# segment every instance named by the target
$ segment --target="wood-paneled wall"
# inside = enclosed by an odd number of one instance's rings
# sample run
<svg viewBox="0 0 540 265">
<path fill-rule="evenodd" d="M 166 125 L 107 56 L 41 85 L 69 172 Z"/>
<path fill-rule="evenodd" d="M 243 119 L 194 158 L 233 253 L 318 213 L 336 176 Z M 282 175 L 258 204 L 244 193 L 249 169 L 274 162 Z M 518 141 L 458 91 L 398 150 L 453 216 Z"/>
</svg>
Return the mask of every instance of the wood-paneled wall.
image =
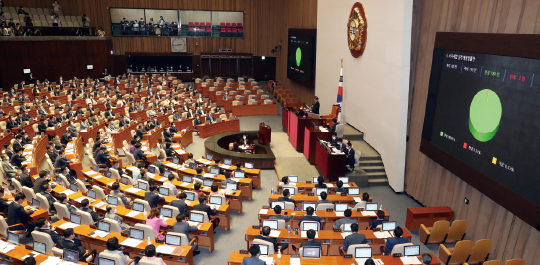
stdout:
<svg viewBox="0 0 540 265">
<path fill-rule="evenodd" d="M 82 40 L 77 37 L 73 37 L 69 40 L 60 40 L 56 39 L 48 40 L 43 36 L 40 41 L 28 41 L 23 39 L 26 37 L 2 37 L 5 39 L 0 40 L 0 74 L 2 82 L 0 85 L 6 91 L 15 84 L 25 80 L 28 85 L 27 75 L 23 74 L 22 69 L 26 69 L 30 68 L 35 78 L 43 82 L 45 78 L 52 82 L 57 80 L 61 74 L 67 81 L 75 76 L 81 79 L 89 76 L 93 78 L 101 76 L 105 67 L 112 70 L 112 58 L 109 51 L 112 49 L 112 41 L 110 39 L 103 39 L 89 38 L 89 40 Z M 93 65 L 93 70 L 87 70 L 87 65 Z"/>
<path fill-rule="evenodd" d="M 188 52 L 198 55 L 202 52 L 216 52 L 220 49 L 232 49 L 237 53 L 251 53 L 255 56 L 271 56 L 276 57 L 276 68 L 277 79 L 283 81 L 285 85 L 293 91 L 300 101 L 311 103 L 314 93 L 314 89 L 310 89 L 288 80 L 286 76 L 287 37 L 289 28 L 316 28 L 317 14 L 317 0 L 274 0 L 270 1 L 260 0 L 192 0 L 188 1 L 172 0 L 71 0 L 69 1 L 59 1 L 64 15 L 80 15 L 85 14 L 90 18 L 92 27 L 103 27 L 108 35 L 110 35 L 110 18 L 109 7 L 143 8 L 162 9 L 220 10 L 227 11 L 243 11 L 245 15 L 244 20 L 244 28 L 245 38 L 240 39 L 226 38 L 221 39 L 213 38 L 188 38 L 187 45 Z M 122 55 L 128 52 L 170 52 L 170 38 L 162 37 L 113 37 L 113 50 L 115 55 Z M 50 8 L 52 0 L 4 0 L 6 6 L 45 7 Z M 271 50 L 281 42 L 283 46 L 281 54 L 272 54 Z"/>
<path fill-rule="evenodd" d="M 455 218 L 469 220 L 466 238 L 474 241 L 485 238 L 493 239 L 493 244 L 490 259 L 508 260 L 514 258 L 524 258 L 528 265 L 538 264 L 540 257 L 540 232 L 521 220 L 480 192 L 427 157 L 419 151 L 428 87 L 436 31 L 454 32 L 506 33 L 535 34 L 540 33 L 540 0 L 416 0 L 414 6 L 414 20 L 420 23 L 413 23 L 413 39 L 411 72 L 414 79 L 411 83 L 412 92 L 410 114 L 409 139 L 407 149 L 406 180 L 406 192 L 426 206 L 450 206 L 456 213 Z M 466 196 L 470 201 L 469 206 L 463 202 Z"/>
</svg>

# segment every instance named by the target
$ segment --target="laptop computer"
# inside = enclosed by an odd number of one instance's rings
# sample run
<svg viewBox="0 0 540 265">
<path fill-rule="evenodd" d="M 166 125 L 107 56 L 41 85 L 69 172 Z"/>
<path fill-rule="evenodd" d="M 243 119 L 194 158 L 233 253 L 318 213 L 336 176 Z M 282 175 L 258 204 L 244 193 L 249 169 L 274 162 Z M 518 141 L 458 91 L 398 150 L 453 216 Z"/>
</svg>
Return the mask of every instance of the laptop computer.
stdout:
<svg viewBox="0 0 540 265">
<path fill-rule="evenodd" d="M 82 220 L 82 216 L 80 215 L 75 214 L 71 213 L 70 216 L 70 222 L 77 224 L 79 224 L 80 225 Z"/>
<path fill-rule="evenodd" d="M 275 207 L 275 206 L 279 205 L 283 211 L 285 208 L 285 202 L 283 201 L 273 201 L 275 202 L 271 202 L 271 208 L 274 209 Z"/>
<path fill-rule="evenodd" d="M 232 190 L 236 191 L 237 189 L 237 184 L 235 183 L 227 183 L 226 185 L 226 189 Z"/>
<path fill-rule="evenodd" d="M 316 188 L 316 195 L 319 196 L 321 196 L 319 195 L 323 192 L 326 192 L 328 195 L 328 189 L 326 188 Z"/>
<path fill-rule="evenodd" d="M 378 203 L 366 203 L 365 208 L 366 211 L 377 211 L 378 209 Z"/>
<path fill-rule="evenodd" d="M 298 176 L 288 176 L 289 183 L 298 183 Z"/>
<path fill-rule="evenodd" d="M 70 190 L 74 191 L 75 192 L 79 191 L 78 190 L 78 188 L 76 184 L 70 184 Z"/>
<path fill-rule="evenodd" d="M 139 189 L 146 191 L 148 187 L 148 185 L 146 183 L 142 182 L 139 181 L 137 185 Z"/>
<path fill-rule="evenodd" d="M 165 236 L 165 244 L 169 245 L 180 246 L 181 246 L 181 237 L 179 236 L 167 234 Z"/>
<path fill-rule="evenodd" d="M 254 164 L 252 163 L 246 162 L 244 165 L 245 168 L 249 169 L 253 169 L 254 168 Z"/>
<path fill-rule="evenodd" d="M 129 185 L 129 179 L 126 177 L 122 177 L 120 181 L 120 183 L 125 185 Z"/>
<path fill-rule="evenodd" d="M 348 195 L 351 196 L 359 196 L 360 194 L 360 189 L 358 188 L 348 188 Z"/>
<path fill-rule="evenodd" d="M 263 256 L 268 256 L 269 252 L 268 253 L 269 249 L 269 246 L 264 244 L 251 244 L 254 245 L 258 245 L 260 249 L 260 255 Z"/>
<path fill-rule="evenodd" d="M 160 187 L 159 190 L 159 194 L 166 196 L 169 196 L 169 192 L 170 190 L 168 188 L 164 187 Z"/>
<path fill-rule="evenodd" d="M 408 246 L 404 246 L 404 256 L 420 256 L 420 245 L 410 245 Z"/>
<path fill-rule="evenodd" d="M 382 231 L 394 231 L 394 230 L 396 227 L 396 222 L 394 221 L 384 221 L 382 224 Z"/>
<path fill-rule="evenodd" d="M 64 249 L 63 252 L 63 257 L 62 259 L 69 262 L 78 263 L 79 259 L 79 252 L 77 251 L 73 251 L 68 249 Z"/>
<path fill-rule="evenodd" d="M 107 203 L 113 205 L 117 206 L 118 204 L 118 197 L 113 196 L 109 195 L 107 198 Z"/>
<path fill-rule="evenodd" d="M 44 255 L 47 255 L 46 250 L 46 244 L 41 242 L 35 241 L 33 243 L 33 249 L 34 251 Z"/>
<path fill-rule="evenodd" d="M 136 202 L 135 201 L 132 205 L 132 210 L 140 212 L 144 212 L 144 204 Z"/>
<path fill-rule="evenodd" d="M 348 209 L 348 204 L 346 203 L 336 203 L 335 206 L 335 211 L 338 212 L 343 212 Z"/>
<path fill-rule="evenodd" d="M 115 261 L 110 259 L 99 257 L 98 260 L 98 264 L 101 265 L 115 265 Z"/>
<path fill-rule="evenodd" d="M 179 164 L 180 160 L 179 158 L 175 157 L 174 157 L 172 161 L 173 163 L 178 164 Z"/>
<path fill-rule="evenodd" d="M 160 215 L 162 215 L 167 218 L 172 218 L 172 209 L 164 208 L 160 208 Z"/>
<path fill-rule="evenodd" d="M 210 195 L 209 202 L 211 204 L 217 205 L 221 205 L 224 204 L 223 201 L 224 197 L 218 196 L 216 196 Z"/>
<path fill-rule="evenodd" d="M 97 230 L 103 231 L 106 232 L 110 232 L 110 224 L 106 222 L 100 221 L 99 221 L 97 225 Z"/>
<path fill-rule="evenodd" d="M 205 179 L 207 180 L 203 180 L 203 186 L 205 186 L 209 187 L 213 185 L 214 183 L 214 181 L 210 179 Z"/>
<path fill-rule="evenodd" d="M 302 250 L 302 258 L 320 258 L 321 256 L 321 247 L 303 247 Z"/>
<path fill-rule="evenodd" d="M 19 244 L 19 237 L 18 235 L 8 231 L 7 242 L 18 246 Z"/>
<path fill-rule="evenodd" d="M 344 184 L 348 184 L 349 182 L 349 177 L 338 177 L 338 181 L 342 181 L 343 183 Z"/>
<path fill-rule="evenodd" d="M 197 164 L 195 163 L 189 163 L 189 168 L 195 170 L 197 169 Z"/>
<path fill-rule="evenodd" d="M 194 177 L 191 176 L 185 175 L 182 177 L 182 181 L 185 182 L 190 183 L 192 182 L 192 178 Z"/>
<path fill-rule="evenodd" d="M 129 237 L 141 240 L 145 239 L 144 238 L 144 231 L 139 229 L 131 228 L 130 229 Z"/>
<path fill-rule="evenodd" d="M 40 203 L 39 200 L 33 198 L 32 201 L 32 206 L 35 207 L 39 208 L 40 207 Z"/>
<path fill-rule="evenodd" d="M 225 158 L 223 162 L 225 164 L 231 166 L 232 164 L 232 159 Z"/>
<path fill-rule="evenodd" d="M 212 161 L 213 159 L 213 155 L 207 154 L 206 156 L 206 160 Z"/>
<path fill-rule="evenodd" d="M 351 225 L 354 223 L 344 223 L 343 226 L 343 232 L 352 232 L 351 227 Z"/>
<path fill-rule="evenodd" d="M 278 229 L 278 220 L 262 220 L 262 224 L 263 228 L 265 226 L 271 227 L 269 228 L 276 230 Z"/>
<path fill-rule="evenodd" d="M 303 222 L 302 225 L 301 230 L 303 231 L 307 231 L 311 230 L 318 231 L 319 229 L 319 223 L 317 222 Z"/>
<path fill-rule="evenodd" d="M 314 176 L 313 178 L 312 176 L 312 182 L 315 183 L 313 184 L 318 183 L 318 176 Z"/>
<path fill-rule="evenodd" d="M 148 172 L 154 174 L 155 174 L 156 170 L 155 171 L 156 168 L 152 166 L 149 166 L 148 168 Z"/>
<path fill-rule="evenodd" d="M 288 190 L 290 195 L 293 196 L 291 195 L 295 195 L 295 188 L 289 187 L 284 187 L 283 190 Z"/>
<path fill-rule="evenodd" d="M 172 173 L 169 171 L 165 170 L 164 175 L 165 178 L 169 178 L 167 177 Z"/>
<path fill-rule="evenodd" d="M 195 193 L 191 192 L 185 192 L 186 196 L 187 194 L 186 200 L 193 201 L 195 200 Z"/>
<path fill-rule="evenodd" d="M 192 221 L 196 222 L 203 223 L 204 219 L 204 215 L 202 213 L 198 213 L 190 212 L 190 215 L 189 220 Z"/>
<path fill-rule="evenodd" d="M 217 167 L 211 167 L 210 169 L 210 173 L 213 174 L 218 175 L 220 173 L 220 169 Z"/>
<path fill-rule="evenodd" d="M 363 259 L 372 258 L 372 247 L 355 247 L 355 252 L 354 250 L 355 256 L 355 258 L 361 258 Z"/>
<path fill-rule="evenodd" d="M 236 171 L 234 172 L 234 176 L 235 178 L 239 178 L 241 179 L 245 178 L 245 172 L 241 171 Z"/>
<path fill-rule="evenodd" d="M 87 192 L 88 197 L 93 198 L 91 199 L 96 199 L 96 192 L 93 190 L 88 190 L 88 194 Z"/>
</svg>

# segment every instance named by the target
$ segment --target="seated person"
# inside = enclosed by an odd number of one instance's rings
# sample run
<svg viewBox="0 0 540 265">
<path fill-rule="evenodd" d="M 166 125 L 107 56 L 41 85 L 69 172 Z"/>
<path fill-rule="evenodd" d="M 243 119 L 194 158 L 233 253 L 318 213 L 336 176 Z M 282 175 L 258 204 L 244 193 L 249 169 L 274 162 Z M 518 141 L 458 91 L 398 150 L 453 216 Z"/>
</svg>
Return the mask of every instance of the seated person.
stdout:
<svg viewBox="0 0 540 265">
<path fill-rule="evenodd" d="M 318 200 L 316 204 L 317 206 L 322 203 L 333 203 L 332 201 L 328 200 L 327 201 L 327 196 L 328 196 L 327 192 L 324 192 L 324 191 L 320 193 L 320 196 L 321 200 Z"/>
<path fill-rule="evenodd" d="M 49 234 L 51 238 L 54 243 L 57 243 L 59 239 L 60 239 L 64 236 L 60 236 L 55 230 L 56 230 L 56 226 L 51 226 L 49 221 L 48 221 L 44 218 L 39 218 L 36 222 L 36 231 L 44 233 Z"/>
<path fill-rule="evenodd" d="M 160 263 L 162 265 L 166 265 L 166 263 L 160 257 L 156 257 L 156 248 L 152 243 L 151 245 L 147 245 L 144 252 L 145 252 L 145 256 L 139 261 L 147 261 Z"/>
<path fill-rule="evenodd" d="M 205 177 L 201 174 L 203 173 L 203 169 L 201 167 L 197 167 L 196 172 L 197 174 L 193 177 L 195 178 L 202 179 L 200 180 L 205 180 Z"/>
<path fill-rule="evenodd" d="M 81 209 L 79 210 L 89 213 L 92 217 L 93 221 L 96 222 L 102 219 L 103 218 L 99 217 L 93 209 L 89 207 L 89 200 L 86 198 L 81 201 Z"/>
<path fill-rule="evenodd" d="M 111 219 L 117 221 L 122 229 L 124 230 L 130 228 L 130 225 L 123 223 L 123 218 L 120 216 L 116 214 L 117 210 L 116 207 L 110 205 L 106 207 L 106 211 L 105 218 Z"/>
<path fill-rule="evenodd" d="M 335 189 L 336 194 L 337 192 L 344 193 L 348 193 L 348 190 L 345 188 L 343 188 L 343 181 L 340 180 L 336 183 L 337 189 Z"/>
<path fill-rule="evenodd" d="M 193 191 L 200 197 L 205 195 L 204 192 L 203 193 L 200 189 L 202 185 L 201 184 L 197 182 L 197 183 L 194 184 L 194 189 Z"/>
<path fill-rule="evenodd" d="M 149 191 L 145 192 L 145 195 L 144 200 L 148 202 L 151 208 L 156 208 L 158 207 L 158 203 L 166 201 L 164 200 L 166 199 L 162 196 L 158 194 L 158 186 L 156 185 L 150 185 Z"/>
<path fill-rule="evenodd" d="M 259 245 L 254 244 L 250 246 L 249 251 L 251 256 L 249 257 L 244 257 L 242 262 L 241 265 L 263 265 L 267 264 L 263 260 L 259 259 L 260 253 L 260 249 Z"/>
<path fill-rule="evenodd" d="M 176 197 L 179 199 L 173 200 L 170 204 L 170 206 L 178 208 L 180 214 L 187 214 L 187 206 L 186 201 L 185 203 L 187 197 L 186 193 L 182 192 L 183 193 L 179 193 Z"/>
<path fill-rule="evenodd" d="M 56 197 L 58 197 L 58 201 L 62 204 L 65 205 L 70 213 L 76 213 L 77 209 L 76 207 L 69 203 L 69 200 L 66 194 L 65 193 L 61 193 Z"/>
<path fill-rule="evenodd" d="M 317 179 L 317 183 L 318 182 L 315 186 L 315 188 L 327 188 L 327 186 L 324 182 L 324 178 L 323 176 L 319 176 Z"/>
<path fill-rule="evenodd" d="M 301 223 L 304 221 L 316 221 L 320 223 L 321 223 L 320 218 L 317 216 L 313 216 L 315 209 L 312 207 L 308 207 L 306 210 L 306 215 L 300 218 L 298 225 L 300 228 Z"/>
<path fill-rule="evenodd" d="M 23 262 L 23 265 L 36 265 L 37 263 L 34 257 L 33 256 L 29 256 L 25 258 Z"/>
<path fill-rule="evenodd" d="M 236 169 L 233 171 L 238 172 L 245 172 L 241 165 L 243 165 L 239 162 L 237 162 L 236 165 Z"/>
<path fill-rule="evenodd" d="M 288 189 L 284 189 L 282 193 L 283 195 L 283 197 L 279 197 L 278 200 L 278 201 L 282 201 L 291 202 L 296 206 L 295 200 L 290 198 L 290 191 Z"/>
<path fill-rule="evenodd" d="M 366 203 L 369 202 L 370 196 L 367 192 L 364 192 L 362 195 L 362 201 L 358 202 L 353 208 L 353 210 L 357 210 L 359 208 L 365 208 Z"/>
<path fill-rule="evenodd" d="M 307 242 L 303 242 L 300 247 L 322 247 L 321 242 L 315 241 L 314 240 L 315 237 L 317 233 L 317 231 L 311 229 L 306 232 L 308 240 Z M 296 246 L 293 245 L 292 247 L 295 252 L 297 252 L 297 250 Z"/>
<path fill-rule="evenodd" d="M 107 249 L 103 251 L 105 253 L 119 255 L 122 259 L 123 264 L 116 264 L 119 265 L 125 265 L 131 261 L 131 260 L 130 256 L 128 252 L 123 252 L 119 250 L 119 242 L 118 238 L 114 237 L 112 237 L 108 239 L 106 243 L 106 247 Z M 135 257 L 134 259 L 137 263 L 140 259 L 140 257 Z"/>
<path fill-rule="evenodd" d="M 166 146 L 165 151 L 167 158 L 171 158 L 175 157 L 175 152 L 173 148 L 172 150 L 172 145 L 169 141 L 165 146 Z"/>
<path fill-rule="evenodd" d="M 178 214 L 176 218 L 177 222 L 175 222 L 173 228 L 175 233 L 180 233 L 185 234 L 188 238 L 188 242 L 189 242 L 194 238 L 196 238 L 192 245 L 194 249 L 193 251 L 193 255 L 197 255 L 201 252 L 198 249 L 198 238 L 197 236 L 189 237 L 189 232 L 193 232 L 198 231 L 198 227 L 183 221 L 186 221 L 186 214 L 182 213 Z"/>
<path fill-rule="evenodd" d="M 173 193 L 174 194 L 171 194 L 176 196 L 178 194 L 178 190 L 174 184 L 173 183 L 175 176 L 173 174 L 169 174 L 168 177 L 168 181 L 163 183 L 164 188 L 165 187 L 168 187 L 172 189 Z"/>
<path fill-rule="evenodd" d="M 385 253 L 390 254 L 392 251 L 395 245 L 406 243 L 409 243 L 410 241 L 407 237 L 402 237 L 403 233 L 402 227 L 398 226 L 394 229 L 394 236 L 393 238 L 389 238 L 386 240 L 386 244 L 384 247 L 384 251 L 382 251 L 383 246 L 382 248 L 381 246 L 381 253 Z"/>
<path fill-rule="evenodd" d="M 146 224 L 152 227 L 154 227 L 153 228 L 155 232 L 156 238 L 161 240 L 165 237 L 162 235 L 160 235 L 160 227 L 167 227 L 168 229 L 168 224 L 161 218 L 160 217 L 160 212 L 157 207 L 153 207 L 146 217 Z"/>
<path fill-rule="evenodd" d="M 430 264 L 432 261 L 432 256 L 430 254 L 426 253 L 422 254 L 422 264 L 425 265 L 430 265 Z"/>
<path fill-rule="evenodd" d="M 345 218 L 343 218 L 336 220 L 335 224 L 332 228 L 337 229 L 341 227 L 341 225 L 348 223 L 356 223 L 359 221 L 356 219 L 351 218 L 352 214 L 352 210 L 350 209 L 346 209 L 344 212 L 344 214 Z"/>
<path fill-rule="evenodd" d="M 273 244 L 274 252 L 276 253 L 278 252 L 278 248 L 281 247 L 281 251 L 282 251 L 288 248 L 288 243 L 277 243 L 276 241 L 277 239 L 269 236 L 271 231 L 270 227 L 268 226 L 264 226 L 262 229 L 262 234 L 255 237 L 255 239 L 258 239 L 266 241 Z"/>
<path fill-rule="evenodd" d="M 290 185 L 289 180 L 290 179 L 286 176 L 284 176 L 281 181 L 283 182 L 283 186 L 282 184 L 283 187 L 288 186 L 296 187 L 294 186 L 296 185 Z"/>
<path fill-rule="evenodd" d="M 358 223 L 354 223 L 352 224 L 351 225 L 351 234 L 345 237 L 344 241 L 344 245 L 340 248 L 340 253 L 343 254 L 347 252 L 349 246 L 356 244 L 365 244 L 366 242 L 366 238 L 364 234 L 362 234 L 358 233 L 359 229 L 359 225 Z"/>
<path fill-rule="evenodd" d="M 215 184 L 214 183 L 211 187 L 211 191 L 209 195 L 225 195 L 225 191 L 223 190 L 220 191 L 218 186 Z"/>
<path fill-rule="evenodd" d="M 291 221 L 289 220 L 293 219 L 296 214 L 295 212 L 292 212 L 291 215 L 288 216 L 282 215 L 281 214 L 282 209 L 280 205 L 278 205 L 274 207 L 274 209 L 275 215 L 269 217 L 271 218 L 268 219 L 273 220 L 283 220 L 286 222 Z"/>
<path fill-rule="evenodd" d="M 370 230 L 374 230 L 377 226 L 382 224 L 384 222 L 382 221 L 387 221 L 387 219 L 385 216 L 385 215 L 384 211 L 380 210 L 378 210 L 376 214 L 377 214 L 377 219 L 375 220 L 369 220 L 369 228 Z"/>
<path fill-rule="evenodd" d="M 124 193 L 120 190 L 120 183 L 118 183 L 117 181 L 112 184 L 112 189 L 109 194 L 109 195 L 117 197 L 121 199 L 125 206 L 131 203 L 131 198 L 127 198 Z"/>
<path fill-rule="evenodd" d="M 24 207 L 21 205 L 25 202 L 26 198 L 24 193 L 21 192 L 16 194 L 14 198 L 14 202 L 10 203 L 8 207 L 7 223 L 11 229 L 15 230 L 15 228 L 24 229 L 19 225 L 13 226 L 17 224 L 21 224 L 27 229 L 27 233 L 26 237 L 31 237 L 31 232 L 35 229 L 35 225 L 28 222 L 27 218 L 35 212 L 28 206 Z"/>
<path fill-rule="evenodd" d="M 194 157 L 192 153 L 189 153 L 188 156 L 188 160 L 185 161 L 183 165 L 185 166 L 183 167 L 189 167 L 189 164 L 192 163 L 196 163 L 196 161 L 192 158 Z"/>
<path fill-rule="evenodd" d="M 93 255 L 94 258 L 91 259 L 90 262 L 93 262 L 95 257 L 97 253 L 95 249 L 88 249 L 88 252 L 87 250 L 81 243 L 78 239 L 75 239 L 74 229 L 72 228 L 69 228 L 65 229 L 63 234 L 64 238 L 58 241 L 57 245 L 55 246 L 61 249 L 67 249 L 79 252 L 79 260 L 84 261 L 86 261 L 87 257 L 91 255 Z"/>
<path fill-rule="evenodd" d="M 217 211 L 213 209 L 211 209 L 211 207 L 206 204 L 207 202 L 207 197 L 205 196 L 200 196 L 199 199 L 199 204 L 194 206 L 193 206 L 192 210 L 204 212 L 206 212 L 208 216 L 208 218 L 211 218 L 211 216 L 215 216 L 217 213 Z M 213 224 L 214 231 L 220 222 L 220 220 L 219 218 L 215 218 L 210 220 Z"/>
</svg>

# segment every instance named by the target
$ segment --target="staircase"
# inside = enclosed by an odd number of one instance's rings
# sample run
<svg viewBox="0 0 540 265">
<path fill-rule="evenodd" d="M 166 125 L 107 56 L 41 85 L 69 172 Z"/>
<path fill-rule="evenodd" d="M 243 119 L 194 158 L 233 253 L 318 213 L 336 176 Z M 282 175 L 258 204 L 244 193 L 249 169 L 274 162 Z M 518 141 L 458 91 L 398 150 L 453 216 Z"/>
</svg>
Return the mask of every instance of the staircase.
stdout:
<svg viewBox="0 0 540 265">
<path fill-rule="evenodd" d="M 359 165 L 355 168 L 353 172 L 346 175 L 349 176 L 349 180 L 355 182 L 359 187 L 380 186 L 388 185 L 388 181 L 383 162 L 381 157 L 377 151 L 371 147 L 368 143 L 363 140 L 363 133 L 359 131 L 347 124 L 344 131 L 343 139 L 351 141 L 355 150 L 362 152 L 359 161 Z"/>
</svg>

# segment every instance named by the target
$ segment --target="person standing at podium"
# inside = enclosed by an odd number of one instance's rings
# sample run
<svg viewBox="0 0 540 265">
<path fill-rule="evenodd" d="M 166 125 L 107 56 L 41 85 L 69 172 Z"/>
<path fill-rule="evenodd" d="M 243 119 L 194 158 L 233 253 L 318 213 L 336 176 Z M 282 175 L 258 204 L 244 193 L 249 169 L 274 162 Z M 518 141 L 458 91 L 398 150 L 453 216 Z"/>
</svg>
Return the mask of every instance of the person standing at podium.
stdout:
<svg viewBox="0 0 540 265">
<path fill-rule="evenodd" d="M 246 146 L 250 144 L 249 139 L 247 139 L 247 135 L 243 135 L 243 138 L 241 139 L 241 143 L 239 144 L 244 145 Z"/>
<path fill-rule="evenodd" d="M 355 161 L 355 151 L 352 147 L 352 145 L 350 141 L 348 141 L 346 146 L 346 150 L 344 150 L 344 152 L 346 155 L 346 173 L 348 173 L 354 171 Z"/>
<path fill-rule="evenodd" d="M 312 112 L 313 114 L 317 114 L 317 115 L 319 114 L 319 110 L 320 106 L 319 99 L 316 95 L 314 98 L 315 101 L 313 105 L 312 106 Z"/>
</svg>

